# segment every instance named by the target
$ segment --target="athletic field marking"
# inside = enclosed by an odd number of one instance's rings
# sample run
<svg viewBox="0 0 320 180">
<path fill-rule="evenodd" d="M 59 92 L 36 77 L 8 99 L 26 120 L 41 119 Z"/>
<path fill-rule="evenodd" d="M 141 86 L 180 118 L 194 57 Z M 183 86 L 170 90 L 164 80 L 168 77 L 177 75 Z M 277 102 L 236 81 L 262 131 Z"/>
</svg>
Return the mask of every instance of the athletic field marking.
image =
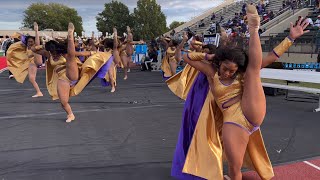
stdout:
<svg viewBox="0 0 320 180">
<path fill-rule="evenodd" d="M 166 83 L 164 82 L 162 83 L 152 83 L 138 84 L 132 84 L 135 85 L 139 86 L 146 85 L 166 85 Z"/>
<path fill-rule="evenodd" d="M 224 178 L 228 180 L 232 180 L 231 179 L 228 175 L 224 175 Z"/>
<path fill-rule="evenodd" d="M 320 170 L 320 167 L 317 166 L 307 161 L 303 161 L 304 163 L 318 170 Z"/>
<path fill-rule="evenodd" d="M 73 111 L 76 113 L 96 112 L 106 111 L 115 110 L 132 109 L 150 108 L 155 107 L 165 107 L 165 105 L 151 105 L 149 106 L 130 107 L 121 108 L 107 109 L 95 109 L 87 110 L 77 111 Z M 53 113 L 35 114 L 28 114 L 20 115 L 8 116 L 4 116 L 0 117 L 0 119 L 9 119 L 22 118 L 26 118 L 42 116 L 49 116 L 54 115 L 65 114 L 65 112 L 55 112 L 57 113 Z M 61 111 L 63 111 L 62 109 Z"/>
<path fill-rule="evenodd" d="M 25 89 L 21 88 L 19 89 L 0 89 L 0 92 L 16 91 L 33 91 L 31 90 L 35 91 L 35 89 Z M 48 88 L 39 88 L 42 90 L 46 90 Z"/>
<path fill-rule="evenodd" d="M 147 83 L 143 84 L 131 84 L 129 85 L 136 86 L 141 86 L 154 85 L 167 85 L 164 83 Z M 98 88 L 96 87 L 101 88 L 99 87 L 104 88 L 101 86 L 87 86 L 89 87 Z"/>
<path fill-rule="evenodd" d="M 26 89 L 20 88 L 18 89 L 0 89 L 0 92 L 16 91 L 32 91 L 35 89 L 31 88 Z M 137 86 L 152 85 L 165 85 L 165 83 L 147 83 L 145 84 L 133 84 L 131 85 Z M 99 87 L 104 88 L 101 86 L 87 86 L 90 87 L 97 88 L 97 87 L 101 88 Z M 46 90 L 48 88 L 39 88 L 42 90 Z"/>
</svg>

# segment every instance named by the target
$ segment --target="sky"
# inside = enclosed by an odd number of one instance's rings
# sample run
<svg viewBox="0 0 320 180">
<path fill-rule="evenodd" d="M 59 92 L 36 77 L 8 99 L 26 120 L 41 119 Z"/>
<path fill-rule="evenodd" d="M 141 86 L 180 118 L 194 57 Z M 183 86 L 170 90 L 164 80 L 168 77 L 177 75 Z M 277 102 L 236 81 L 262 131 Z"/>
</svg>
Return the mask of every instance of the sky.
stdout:
<svg viewBox="0 0 320 180">
<path fill-rule="evenodd" d="M 111 2 L 111 0 L 0 0 L 0 30 L 18 30 L 22 26 L 23 14 L 24 10 L 31 4 L 37 2 L 47 3 L 51 2 L 60 3 L 68 6 L 77 10 L 79 15 L 83 18 L 83 27 L 87 34 L 93 31 L 97 32 L 96 25 L 96 18 L 97 14 L 103 11 L 105 3 Z M 180 21 L 189 21 L 194 17 L 199 15 L 205 11 L 217 5 L 224 0 L 157 0 L 157 3 L 161 5 L 163 11 L 167 18 L 167 27 L 173 20 Z M 137 0 L 118 0 L 128 6 L 132 13 L 136 5 Z"/>
</svg>

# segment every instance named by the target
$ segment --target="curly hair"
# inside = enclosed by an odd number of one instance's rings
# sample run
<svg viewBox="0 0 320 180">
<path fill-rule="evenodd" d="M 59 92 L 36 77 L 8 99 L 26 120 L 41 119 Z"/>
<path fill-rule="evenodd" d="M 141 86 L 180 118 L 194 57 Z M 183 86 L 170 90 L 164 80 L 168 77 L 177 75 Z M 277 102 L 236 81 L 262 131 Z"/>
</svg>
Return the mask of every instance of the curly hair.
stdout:
<svg viewBox="0 0 320 180">
<path fill-rule="evenodd" d="M 59 42 L 55 40 L 51 40 L 45 44 L 45 49 L 51 53 L 63 54 L 67 54 L 67 42 L 63 40 L 60 40 Z"/>
<path fill-rule="evenodd" d="M 245 72 L 247 67 L 249 58 L 248 57 L 247 53 L 244 49 L 237 46 L 224 45 L 217 48 L 215 54 L 213 61 L 213 63 L 216 67 L 220 67 L 221 63 L 225 61 L 229 61 L 234 63 L 237 64 L 238 68 L 238 72 L 243 73 Z"/>
</svg>

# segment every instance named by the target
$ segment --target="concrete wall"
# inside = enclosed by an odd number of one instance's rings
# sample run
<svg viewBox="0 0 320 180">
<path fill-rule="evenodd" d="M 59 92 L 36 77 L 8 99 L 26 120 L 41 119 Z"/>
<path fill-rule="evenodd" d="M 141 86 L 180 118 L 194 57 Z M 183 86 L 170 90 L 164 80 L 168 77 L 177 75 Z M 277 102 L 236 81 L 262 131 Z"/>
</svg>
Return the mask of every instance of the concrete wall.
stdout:
<svg viewBox="0 0 320 180">
<path fill-rule="evenodd" d="M 290 22 L 295 23 L 299 16 L 306 17 L 308 15 L 309 11 L 309 9 L 308 8 L 304 8 L 293 14 L 288 18 L 283 20 L 279 20 L 281 21 L 279 23 L 277 18 L 276 17 L 274 21 L 277 22 L 278 25 L 273 26 L 272 28 L 266 30 L 262 35 L 263 36 L 270 36 L 270 34 L 275 33 L 281 33 L 285 30 L 289 28 L 290 28 Z M 292 10 L 291 13 L 293 13 Z M 282 17 L 277 17 L 280 18 Z"/>
<path fill-rule="evenodd" d="M 279 59 L 278 62 L 296 63 L 298 63 L 313 62 L 317 62 L 317 54 L 309 54 L 293 53 L 289 53 L 289 56 L 288 53 L 284 53 Z M 264 58 L 268 53 L 266 52 L 264 52 L 263 54 Z"/>
</svg>

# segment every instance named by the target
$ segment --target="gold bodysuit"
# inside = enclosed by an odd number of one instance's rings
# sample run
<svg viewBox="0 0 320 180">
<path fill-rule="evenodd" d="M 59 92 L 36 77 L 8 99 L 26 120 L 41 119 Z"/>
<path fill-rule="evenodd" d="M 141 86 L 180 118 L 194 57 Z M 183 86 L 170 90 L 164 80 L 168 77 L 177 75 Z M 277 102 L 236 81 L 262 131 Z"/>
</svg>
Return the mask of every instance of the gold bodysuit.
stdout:
<svg viewBox="0 0 320 180">
<path fill-rule="evenodd" d="M 260 129 L 253 126 L 245 117 L 242 111 L 240 101 L 228 107 L 224 106 L 229 100 L 242 94 L 242 76 L 238 75 L 234 81 L 234 82 L 229 85 L 224 85 L 220 82 L 218 74 L 215 74 L 214 79 L 214 84 L 212 88 L 208 93 L 197 122 L 184 164 L 183 171 L 185 173 L 211 180 L 223 180 L 223 162 L 225 158 L 222 142 L 222 128 L 224 123 L 230 123 L 241 127 L 252 134 L 250 135 L 243 163 L 243 166 L 251 169 L 257 172 L 262 180 L 270 180 L 274 175 L 271 163 L 267 153 L 265 147 Z M 201 61 L 206 59 L 206 54 L 202 53 L 190 53 L 188 56 L 190 60 Z M 185 76 L 190 78 L 194 79 L 194 76 Z M 191 83 L 188 79 L 183 82 Z M 174 93 L 179 94 L 180 91 Z"/>
<path fill-rule="evenodd" d="M 52 55 L 47 62 L 46 69 L 47 73 L 46 74 L 47 86 L 49 93 L 52 97 L 53 101 L 54 100 L 58 99 L 57 86 L 58 80 L 61 80 L 69 82 L 71 87 L 70 92 L 70 96 L 75 96 L 81 93 L 82 91 L 95 76 L 100 69 L 104 65 L 109 61 L 112 54 L 111 52 L 99 52 L 92 55 L 83 63 L 77 58 L 76 59 L 79 70 L 79 81 L 70 81 L 66 75 L 66 59 L 62 56 L 56 61 L 53 60 Z"/>
<path fill-rule="evenodd" d="M 171 70 L 170 63 L 177 63 L 176 59 L 175 58 L 175 53 L 176 49 L 172 50 L 171 47 L 169 47 L 166 52 L 166 54 L 163 59 L 162 61 L 161 68 L 164 73 L 164 77 L 170 77 L 174 75 Z"/>
<path fill-rule="evenodd" d="M 214 81 L 213 86 L 214 86 L 212 90 L 216 102 L 223 114 L 223 122 L 228 124 L 232 124 L 240 127 L 247 131 L 250 135 L 260 127 L 254 125 L 248 120 L 246 118 L 242 111 L 241 105 L 241 101 L 239 101 L 233 104 L 226 108 L 226 104 L 232 100 L 232 99 L 240 96 L 241 97 L 243 90 L 243 83 L 242 81 L 243 79 L 241 75 L 238 75 L 231 84 L 227 85 L 226 85 L 221 82 L 219 78 L 218 73 L 216 73 L 213 80 Z"/>
<path fill-rule="evenodd" d="M 22 42 L 18 42 L 13 44 L 8 48 L 7 55 L 6 60 L 7 58 L 7 64 L 8 68 L 13 75 L 17 82 L 22 83 L 25 81 L 26 77 L 28 74 L 28 69 L 30 65 L 30 63 L 34 64 L 34 56 L 32 51 L 31 50 L 27 50 L 27 48 Z"/>
</svg>

